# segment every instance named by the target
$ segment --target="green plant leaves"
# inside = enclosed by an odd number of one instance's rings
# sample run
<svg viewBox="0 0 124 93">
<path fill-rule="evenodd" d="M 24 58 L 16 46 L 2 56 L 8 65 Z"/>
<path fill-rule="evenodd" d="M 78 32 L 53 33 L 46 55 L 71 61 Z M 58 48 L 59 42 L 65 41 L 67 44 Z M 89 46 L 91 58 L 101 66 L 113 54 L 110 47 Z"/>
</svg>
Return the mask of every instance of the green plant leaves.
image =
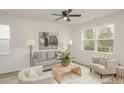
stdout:
<svg viewBox="0 0 124 93">
<path fill-rule="evenodd" d="M 71 52 L 67 50 L 65 51 L 61 51 L 57 52 L 60 53 L 58 55 L 60 58 L 60 60 L 69 61 L 70 61 L 70 58 Z"/>
</svg>

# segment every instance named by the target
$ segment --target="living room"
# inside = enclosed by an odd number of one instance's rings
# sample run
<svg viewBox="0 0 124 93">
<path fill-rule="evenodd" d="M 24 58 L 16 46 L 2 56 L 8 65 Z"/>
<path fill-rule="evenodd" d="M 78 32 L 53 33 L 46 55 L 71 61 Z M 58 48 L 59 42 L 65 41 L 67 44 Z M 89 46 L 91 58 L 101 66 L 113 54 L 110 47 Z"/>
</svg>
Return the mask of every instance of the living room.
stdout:
<svg viewBox="0 0 124 93">
<path fill-rule="evenodd" d="M 53 93 L 57 92 L 64 93 L 74 93 L 78 92 L 80 93 L 84 92 L 89 93 L 106 93 L 123 93 L 124 85 L 124 60 L 123 56 L 124 48 L 123 40 L 124 20 L 124 6 L 122 0 L 113 0 L 115 1 L 107 0 L 44 0 L 0 0 L 0 92 L 7 93 L 20 93 L 24 92 L 33 93 Z"/>
<path fill-rule="evenodd" d="M 110 9 L 1 9 L 0 12 L 1 41 L 0 70 L 1 77 L 0 79 L 0 83 L 5 83 L 9 84 L 14 83 L 18 84 L 23 82 L 18 82 L 19 74 L 22 71 L 28 68 L 39 67 L 41 65 L 40 70 L 43 65 L 43 71 L 46 75 L 50 74 L 51 78 L 51 82 L 45 82 L 43 83 L 58 84 L 95 84 L 118 83 L 116 79 L 118 78 L 114 75 L 121 72 L 116 72 L 116 67 L 120 66 L 121 68 L 124 65 L 123 50 L 123 26 L 124 22 L 123 20 L 124 14 L 124 10 Z M 81 67 L 78 70 L 78 75 L 63 72 L 64 74 L 59 82 L 54 78 L 53 72 L 53 67 L 56 63 L 61 61 L 53 62 L 48 56 L 52 57 L 52 51 L 57 52 L 55 53 L 61 52 L 69 49 L 70 54 L 71 52 L 70 64 L 73 63 Z M 114 62 L 116 62 L 116 66 L 114 67 L 114 71 L 106 70 L 108 72 L 100 72 L 99 73 L 100 69 L 96 70 L 96 68 L 91 66 L 91 64 L 94 60 L 96 61 L 101 60 L 105 61 L 108 60 Z M 70 17 L 70 19 L 64 19 L 63 11 L 69 15 L 76 15 L 76 17 Z M 45 63 L 43 62 L 36 64 L 36 61 L 34 61 L 34 58 L 39 58 L 35 60 L 39 60 L 42 61 L 47 60 L 48 62 Z M 48 45 L 47 43 L 52 41 L 53 39 L 54 43 Z M 102 38 L 98 38 L 101 30 Z M 103 31 L 110 31 L 109 34 L 102 32 Z M 123 78 L 118 82 L 123 84 Z M 48 58 L 46 59 L 42 55 L 46 55 Z M 46 41 L 47 37 L 51 41 Z M 90 72 L 90 69 L 94 70 L 94 72 Z M 22 83 L 33 83 L 32 82 L 25 82 Z M 59 16 L 62 17 L 59 21 Z M 37 82 L 33 81 L 34 85 Z M 29 74 L 29 71 L 25 72 Z M 121 73 L 121 77 L 124 75 Z M 64 68 L 69 68 L 68 66 Z M 74 67 L 78 67 L 76 66 L 74 65 Z M 44 82 L 40 82 L 41 84 Z M 122 71 L 123 69 L 119 70 Z M 70 68 L 69 70 L 70 73 Z M 100 77 L 101 74 L 101 79 Z"/>
</svg>

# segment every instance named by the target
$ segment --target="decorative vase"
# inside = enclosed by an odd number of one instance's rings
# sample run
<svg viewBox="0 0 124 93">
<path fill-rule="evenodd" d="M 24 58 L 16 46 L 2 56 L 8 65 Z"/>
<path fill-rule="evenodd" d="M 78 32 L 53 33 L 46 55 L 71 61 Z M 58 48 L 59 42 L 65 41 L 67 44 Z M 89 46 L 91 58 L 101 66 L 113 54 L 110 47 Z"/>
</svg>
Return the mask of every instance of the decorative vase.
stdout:
<svg viewBox="0 0 124 93">
<path fill-rule="evenodd" d="M 68 66 L 70 63 L 70 61 L 61 61 L 61 65 L 64 66 Z"/>
</svg>

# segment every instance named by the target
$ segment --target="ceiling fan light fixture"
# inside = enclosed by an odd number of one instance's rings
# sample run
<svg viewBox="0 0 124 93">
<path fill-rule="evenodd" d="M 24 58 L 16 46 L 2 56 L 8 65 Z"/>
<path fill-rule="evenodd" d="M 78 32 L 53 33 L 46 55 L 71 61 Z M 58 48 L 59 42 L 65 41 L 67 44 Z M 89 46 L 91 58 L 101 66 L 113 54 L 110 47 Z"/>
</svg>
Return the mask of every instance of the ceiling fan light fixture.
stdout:
<svg viewBox="0 0 124 93">
<path fill-rule="evenodd" d="M 64 18 L 65 22 L 67 20 L 67 16 L 65 16 Z"/>
<path fill-rule="evenodd" d="M 67 9 L 69 10 L 62 11 L 61 14 L 53 14 L 51 15 L 59 16 L 61 16 L 53 21 L 57 21 L 61 19 L 62 19 L 68 22 L 72 21 L 69 19 L 72 17 L 81 17 L 81 14 L 71 14 L 72 10 L 73 9 Z"/>
</svg>

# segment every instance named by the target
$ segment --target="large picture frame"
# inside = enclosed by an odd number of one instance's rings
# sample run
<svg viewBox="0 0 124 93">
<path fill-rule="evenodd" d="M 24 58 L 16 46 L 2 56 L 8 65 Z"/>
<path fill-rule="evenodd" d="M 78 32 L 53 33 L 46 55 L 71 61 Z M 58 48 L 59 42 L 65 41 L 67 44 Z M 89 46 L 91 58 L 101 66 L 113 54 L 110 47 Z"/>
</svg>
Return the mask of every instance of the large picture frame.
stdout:
<svg viewBox="0 0 124 93">
<path fill-rule="evenodd" d="M 58 49 L 58 33 L 46 32 L 39 32 L 39 48 L 40 50 L 53 49 Z"/>
</svg>

